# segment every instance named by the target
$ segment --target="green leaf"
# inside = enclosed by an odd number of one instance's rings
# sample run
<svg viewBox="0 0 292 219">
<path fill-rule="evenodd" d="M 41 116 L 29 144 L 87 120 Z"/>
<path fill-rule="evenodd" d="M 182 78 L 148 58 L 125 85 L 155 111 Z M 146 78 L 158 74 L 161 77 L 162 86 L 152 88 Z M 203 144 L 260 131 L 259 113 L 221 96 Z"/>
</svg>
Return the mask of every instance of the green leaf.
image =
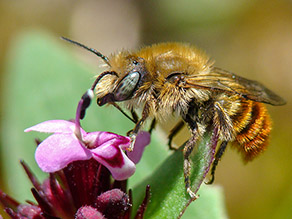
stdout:
<svg viewBox="0 0 292 219">
<path fill-rule="evenodd" d="M 155 172 L 134 188 L 133 192 L 134 196 L 134 205 L 142 202 L 147 184 L 151 185 L 151 201 L 146 212 L 146 218 L 166 218 L 171 215 L 177 218 L 190 201 L 190 197 L 185 188 L 183 170 L 183 156 L 181 150 L 178 150 L 170 156 L 157 168 Z M 200 186 L 204 179 L 206 170 L 208 170 L 210 163 L 213 159 L 212 145 L 210 143 L 210 136 L 206 135 L 198 146 L 197 150 L 192 158 L 193 165 L 192 166 L 191 179 L 193 191 L 196 191 Z M 208 210 L 209 204 L 203 208 L 197 208 L 201 214 L 202 210 L 210 213 Z M 218 193 L 214 193 L 214 200 L 220 200 L 220 196 Z M 199 199 L 194 202 L 195 204 L 202 203 Z M 217 218 L 220 214 L 216 214 L 211 218 Z M 216 209 L 216 213 L 220 212 L 220 209 Z M 137 206 L 133 207 L 137 209 Z"/>
</svg>

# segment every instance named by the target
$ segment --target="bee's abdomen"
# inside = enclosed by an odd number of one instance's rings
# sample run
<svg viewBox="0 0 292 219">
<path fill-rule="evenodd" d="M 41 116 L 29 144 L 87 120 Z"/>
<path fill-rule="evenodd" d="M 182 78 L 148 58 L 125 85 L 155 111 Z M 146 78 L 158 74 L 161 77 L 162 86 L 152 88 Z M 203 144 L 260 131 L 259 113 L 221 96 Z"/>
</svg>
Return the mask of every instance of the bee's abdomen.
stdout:
<svg viewBox="0 0 292 219">
<path fill-rule="evenodd" d="M 243 153 L 244 160 L 249 161 L 254 158 L 266 149 L 268 142 L 269 135 L 271 130 L 271 122 L 270 117 L 264 104 L 248 100 L 243 103 L 241 108 L 236 115 L 232 116 L 235 132 L 237 133 L 235 141 L 238 143 L 239 151 Z"/>
</svg>

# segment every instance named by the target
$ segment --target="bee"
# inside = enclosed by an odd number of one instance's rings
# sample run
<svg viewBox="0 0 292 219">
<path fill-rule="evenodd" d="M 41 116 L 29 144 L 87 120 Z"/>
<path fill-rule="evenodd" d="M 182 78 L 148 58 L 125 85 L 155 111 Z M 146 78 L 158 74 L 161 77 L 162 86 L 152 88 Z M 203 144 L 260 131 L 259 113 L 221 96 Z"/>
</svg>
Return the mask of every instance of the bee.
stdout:
<svg viewBox="0 0 292 219">
<path fill-rule="evenodd" d="M 151 130 L 154 128 L 157 120 L 165 120 L 174 114 L 178 115 L 182 119 L 170 132 L 168 145 L 172 149 L 172 138 L 180 131 L 184 125 L 188 126 L 192 137 L 183 146 L 185 187 L 191 198 L 196 199 L 196 194 L 191 190 L 190 181 L 190 171 L 191 167 L 190 156 L 193 150 L 206 131 L 214 134 L 214 142 L 220 142 L 211 169 L 211 180 L 207 183 L 213 183 L 217 165 L 223 154 L 229 142 L 242 154 L 244 161 L 251 161 L 267 148 L 268 140 L 271 130 L 271 120 L 264 103 L 276 106 L 286 104 L 283 99 L 260 83 L 252 80 L 246 79 L 228 71 L 215 67 L 206 54 L 195 47 L 181 43 L 162 43 L 144 47 L 134 52 L 123 51 L 107 57 L 96 51 L 77 42 L 63 38 L 94 53 L 104 61 L 108 69 L 97 77 L 91 89 L 95 91 L 99 107 L 108 104 L 113 105 L 134 122 L 135 126 L 129 133 L 131 140 L 130 150 L 132 151 L 137 134 L 147 120 L 152 119 Z M 118 104 L 121 102 L 132 114 L 132 118 L 126 114 Z M 137 118 L 136 109 L 141 109 L 141 117 Z"/>
</svg>

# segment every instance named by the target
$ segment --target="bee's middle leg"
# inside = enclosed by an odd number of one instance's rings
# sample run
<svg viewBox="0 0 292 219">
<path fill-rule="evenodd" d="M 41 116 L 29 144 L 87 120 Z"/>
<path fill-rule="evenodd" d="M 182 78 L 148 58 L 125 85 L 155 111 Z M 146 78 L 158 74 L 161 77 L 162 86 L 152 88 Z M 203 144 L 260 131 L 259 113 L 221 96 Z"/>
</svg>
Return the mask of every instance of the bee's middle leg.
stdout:
<svg viewBox="0 0 292 219">
<path fill-rule="evenodd" d="M 155 129 L 157 122 L 155 118 L 154 118 L 151 123 L 150 127 L 148 131 L 151 135 L 152 132 L 154 128 Z"/>
<path fill-rule="evenodd" d="M 191 189 L 190 175 L 191 171 L 191 163 L 190 156 L 194 148 L 197 144 L 196 144 L 198 139 L 198 135 L 196 131 L 192 131 L 192 136 L 186 143 L 183 150 L 184 160 L 184 162 L 183 167 L 184 165 L 183 171 L 184 169 L 185 186 L 187 191 L 193 200 L 197 199 L 198 197 Z"/>
<path fill-rule="evenodd" d="M 172 146 L 172 141 L 175 135 L 177 135 L 178 132 L 183 128 L 184 124 L 184 123 L 185 122 L 181 121 L 175 125 L 174 128 L 172 128 L 169 135 L 168 136 L 168 145 L 170 150 L 174 150 L 177 149 Z"/>
</svg>

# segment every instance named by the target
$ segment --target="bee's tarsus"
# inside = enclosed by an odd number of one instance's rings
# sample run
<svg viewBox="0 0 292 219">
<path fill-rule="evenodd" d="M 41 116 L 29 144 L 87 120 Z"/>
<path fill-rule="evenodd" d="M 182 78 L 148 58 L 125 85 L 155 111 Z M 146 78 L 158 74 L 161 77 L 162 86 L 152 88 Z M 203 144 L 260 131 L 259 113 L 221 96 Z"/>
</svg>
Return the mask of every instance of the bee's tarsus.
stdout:
<svg viewBox="0 0 292 219">
<path fill-rule="evenodd" d="M 199 198 L 199 195 L 197 195 L 189 188 L 186 189 L 192 200 L 193 201 Z"/>
<path fill-rule="evenodd" d="M 197 130 L 193 130 L 192 132 L 192 136 L 185 144 L 183 149 L 184 161 L 184 166 L 183 171 L 184 169 L 185 186 L 188 193 L 190 194 L 191 198 L 196 198 L 196 194 L 191 191 L 191 179 L 190 181 L 191 165 L 190 156 L 193 150 L 196 145 L 198 138 Z"/>
<path fill-rule="evenodd" d="M 215 175 L 212 174 L 210 179 L 206 182 L 204 183 L 208 185 L 214 184 L 213 183 L 215 179 Z"/>
<path fill-rule="evenodd" d="M 137 134 L 131 133 L 129 136 L 131 140 L 131 142 L 129 148 L 127 150 L 131 152 L 132 151 L 133 151 L 136 140 Z"/>
</svg>

